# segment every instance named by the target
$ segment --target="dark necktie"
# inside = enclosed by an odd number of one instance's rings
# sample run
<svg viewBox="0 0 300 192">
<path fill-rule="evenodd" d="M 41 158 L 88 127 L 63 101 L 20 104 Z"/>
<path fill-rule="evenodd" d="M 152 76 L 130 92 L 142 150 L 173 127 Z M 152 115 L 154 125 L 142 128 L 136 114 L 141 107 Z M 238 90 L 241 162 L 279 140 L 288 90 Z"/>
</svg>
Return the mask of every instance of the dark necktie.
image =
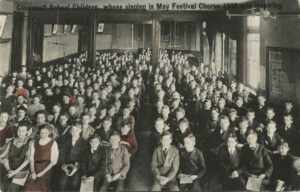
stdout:
<svg viewBox="0 0 300 192">
<path fill-rule="evenodd" d="M 164 150 L 163 150 L 165 155 L 166 155 L 168 151 L 169 150 L 165 148 Z"/>
</svg>

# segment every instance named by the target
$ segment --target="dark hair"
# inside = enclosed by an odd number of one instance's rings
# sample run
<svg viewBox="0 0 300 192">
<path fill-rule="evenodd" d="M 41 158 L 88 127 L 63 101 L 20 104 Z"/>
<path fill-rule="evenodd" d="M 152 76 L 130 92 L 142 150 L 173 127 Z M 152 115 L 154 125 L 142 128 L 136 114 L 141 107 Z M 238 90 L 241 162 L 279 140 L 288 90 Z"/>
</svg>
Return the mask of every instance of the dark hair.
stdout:
<svg viewBox="0 0 300 192">
<path fill-rule="evenodd" d="M 244 116 L 243 116 L 239 119 L 239 123 L 241 123 L 245 121 L 248 121 L 246 117 Z"/>
<path fill-rule="evenodd" d="M 231 138 L 232 138 L 236 141 L 237 141 L 237 137 L 236 134 L 232 132 L 233 133 L 229 133 L 227 137 L 227 141 Z"/>
<path fill-rule="evenodd" d="M 110 138 L 114 136 L 118 136 L 121 137 L 121 135 L 118 131 L 114 130 L 110 136 Z"/>
<path fill-rule="evenodd" d="M 51 128 L 49 124 L 42 124 L 44 125 L 39 125 L 38 128 L 38 134 L 39 136 L 42 129 L 47 129 L 49 132 L 49 137 L 53 137 L 53 133 Z"/>
<path fill-rule="evenodd" d="M 61 114 L 60 117 L 63 116 L 67 117 L 68 120 L 69 118 L 69 114 L 65 112 Z"/>
<path fill-rule="evenodd" d="M 194 135 L 192 134 L 187 135 L 186 137 L 183 138 L 186 139 L 184 138 L 188 138 L 194 141 L 195 143 L 196 141 L 196 139 Z"/>
<path fill-rule="evenodd" d="M 37 94 L 33 95 L 33 98 L 38 97 L 41 101 L 42 97 L 40 94 Z"/>
<path fill-rule="evenodd" d="M 188 124 L 189 126 L 189 123 L 187 119 L 188 118 L 183 117 L 185 118 L 182 118 L 179 122 L 179 124 L 184 123 Z"/>
<path fill-rule="evenodd" d="M 58 103 L 56 103 L 52 106 L 59 106 L 57 107 L 61 108 L 61 104 L 57 102 Z"/>
<path fill-rule="evenodd" d="M 258 135 L 257 132 L 252 129 L 251 129 L 247 132 L 246 136 L 247 134 L 247 137 L 252 134 L 253 136 L 254 134 L 257 138 Z"/>
<path fill-rule="evenodd" d="M 20 121 L 17 127 L 17 131 L 19 128 L 20 127 L 26 127 L 27 128 L 27 132 L 30 128 L 28 123 L 24 121 Z"/>
<path fill-rule="evenodd" d="M 267 111 L 271 110 L 274 114 L 275 112 L 275 111 L 273 107 L 267 107 L 267 108 L 266 112 Z"/>
<path fill-rule="evenodd" d="M 251 108 L 250 107 L 247 111 L 247 113 L 255 113 L 255 111 Z"/>
<path fill-rule="evenodd" d="M 217 112 L 218 113 L 219 113 L 219 109 L 215 107 L 210 110 L 213 111 L 213 110 Z"/>
<path fill-rule="evenodd" d="M 17 108 L 17 112 L 21 110 L 25 111 L 26 114 L 27 110 L 24 106 L 21 106 Z"/>
<path fill-rule="evenodd" d="M 36 112 L 35 115 L 35 120 L 39 114 L 43 114 L 45 117 L 46 119 L 47 115 L 47 112 L 44 110 L 40 110 Z"/>
<path fill-rule="evenodd" d="M 85 112 L 81 115 L 81 119 L 83 116 L 89 116 L 89 113 Z"/>
<path fill-rule="evenodd" d="M 170 136 L 171 140 L 173 138 L 172 134 L 168 131 L 164 131 L 161 136 L 161 140 L 164 136 Z"/>
<path fill-rule="evenodd" d="M 89 139 L 89 142 L 94 139 L 99 139 L 97 140 L 101 141 L 101 137 L 97 134 L 93 134 L 89 137 L 88 141 Z"/>
</svg>

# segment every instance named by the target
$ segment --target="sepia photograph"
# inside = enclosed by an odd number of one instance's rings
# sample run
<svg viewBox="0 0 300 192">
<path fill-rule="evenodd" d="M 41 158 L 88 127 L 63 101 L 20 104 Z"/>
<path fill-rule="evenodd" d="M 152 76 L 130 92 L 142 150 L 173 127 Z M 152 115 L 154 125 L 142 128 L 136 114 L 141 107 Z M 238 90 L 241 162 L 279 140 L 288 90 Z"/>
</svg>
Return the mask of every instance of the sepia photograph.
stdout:
<svg viewBox="0 0 300 192">
<path fill-rule="evenodd" d="M 60 0 L 0 0 L 0 192 L 93 192 L 126 191 L 130 192 L 171 191 L 239 192 L 244 191 L 300 191 L 300 0 Z"/>
</svg>

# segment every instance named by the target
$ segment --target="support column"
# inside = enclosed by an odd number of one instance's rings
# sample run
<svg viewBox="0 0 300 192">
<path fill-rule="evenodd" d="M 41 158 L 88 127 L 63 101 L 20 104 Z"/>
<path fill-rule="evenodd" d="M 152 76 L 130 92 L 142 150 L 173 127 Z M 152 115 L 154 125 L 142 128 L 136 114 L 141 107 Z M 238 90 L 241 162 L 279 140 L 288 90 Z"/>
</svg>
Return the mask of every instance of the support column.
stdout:
<svg viewBox="0 0 300 192">
<path fill-rule="evenodd" d="M 22 30 L 23 32 L 24 17 L 24 13 L 20 12 L 14 12 L 13 15 L 13 30 L 14 28 L 12 35 L 11 54 L 11 66 L 10 68 L 13 73 L 13 71 L 17 71 L 21 68 L 22 62 L 22 51 L 23 37 Z"/>
<path fill-rule="evenodd" d="M 246 22 L 246 18 L 241 18 L 239 21 L 241 27 L 240 28 L 240 34 L 238 39 L 237 40 L 237 73 L 238 79 L 241 83 L 246 84 L 247 80 L 247 36 L 246 32 L 247 28 Z"/>
<path fill-rule="evenodd" d="M 188 24 L 184 24 L 184 50 L 188 49 L 187 48 L 187 33 L 186 35 L 187 26 L 186 25 Z"/>
<path fill-rule="evenodd" d="M 160 35 L 161 31 L 160 28 L 160 23 L 159 19 L 155 14 L 152 19 L 152 60 L 153 66 L 158 65 L 159 60 L 160 42 Z"/>
<path fill-rule="evenodd" d="M 30 11 L 28 17 L 28 21 L 27 48 L 27 61 L 26 63 L 28 71 L 32 70 L 34 68 L 39 67 L 42 62 L 43 54 L 43 43 L 44 29 L 44 25 L 41 23 L 39 23 L 37 18 L 33 16 L 31 12 Z"/>
<path fill-rule="evenodd" d="M 215 37 L 215 66 L 218 71 L 220 71 L 222 67 L 222 50 L 223 52 L 222 47 L 222 33 L 219 31 L 217 31 Z"/>
<path fill-rule="evenodd" d="M 210 45 L 206 30 L 206 24 L 202 23 L 202 34 L 201 32 L 202 44 L 200 45 L 201 47 L 201 53 L 203 53 L 203 61 L 204 65 L 210 65 L 211 63 Z"/>
<path fill-rule="evenodd" d="M 145 49 L 145 24 L 141 24 L 143 25 L 143 49 Z"/>
<path fill-rule="evenodd" d="M 94 68 L 96 67 L 96 36 L 97 24 L 95 15 L 91 15 L 89 19 L 88 32 L 88 66 Z"/>
<path fill-rule="evenodd" d="M 196 45 L 195 48 L 196 51 L 200 51 L 201 49 L 200 50 L 201 44 L 201 27 L 200 23 L 198 23 L 195 25 L 196 29 L 196 38 L 195 42 L 196 40 L 195 45 Z"/>
</svg>

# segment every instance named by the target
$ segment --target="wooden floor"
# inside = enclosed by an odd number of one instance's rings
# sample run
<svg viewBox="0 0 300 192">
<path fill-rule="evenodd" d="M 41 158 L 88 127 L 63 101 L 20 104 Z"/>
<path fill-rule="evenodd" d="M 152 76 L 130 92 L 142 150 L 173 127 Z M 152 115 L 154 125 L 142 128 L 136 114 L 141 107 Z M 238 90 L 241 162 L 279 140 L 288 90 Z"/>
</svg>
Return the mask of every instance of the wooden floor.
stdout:
<svg viewBox="0 0 300 192">
<path fill-rule="evenodd" d="M 149 97 L 147 96 L 142 99 L 142 105 L 139 119 L 136 123 L 135 132 L 138 145 L 138 149 L 136 153 L 132 156 L 131 163 L 131 167 L 127 177 L 126 186 L 126 190 L 133 191 L 147 191 L 151 190 L 152 181 L 153 177 L 151 171 L 151 167 L 150 167 L 153 145 L 151 137 L 151 129 L 153 129 L 153 122 L 151 114 L 152 110 L 152 106 L 149 102 Z"/>
<path fill-rule="evenodd" d="M 154 147 L 153 139 L 151 138 L 152 132 L 154 129 L 154 120 L 152 116 L 153 107 L 150 102 L 150 98 L 147 94 L 142 100 L 139 120 L 136 122 L 135 131 L 137 141 L 138 145 L 138 149 L 136 153 L 131 157 L 131 167 L 129 172 L 127 176 L 127 179 L 125 183 L 125 191 L 151 191 L 151 188 L 153 180 L 153 176 L 151 170 L 151 162 L 152 154 Z M 201 185 L 202 191 L 220 191 L 221 189 L 220 181 L 212 174 L 208 174 L 203 179 Z"/>
</svg>

